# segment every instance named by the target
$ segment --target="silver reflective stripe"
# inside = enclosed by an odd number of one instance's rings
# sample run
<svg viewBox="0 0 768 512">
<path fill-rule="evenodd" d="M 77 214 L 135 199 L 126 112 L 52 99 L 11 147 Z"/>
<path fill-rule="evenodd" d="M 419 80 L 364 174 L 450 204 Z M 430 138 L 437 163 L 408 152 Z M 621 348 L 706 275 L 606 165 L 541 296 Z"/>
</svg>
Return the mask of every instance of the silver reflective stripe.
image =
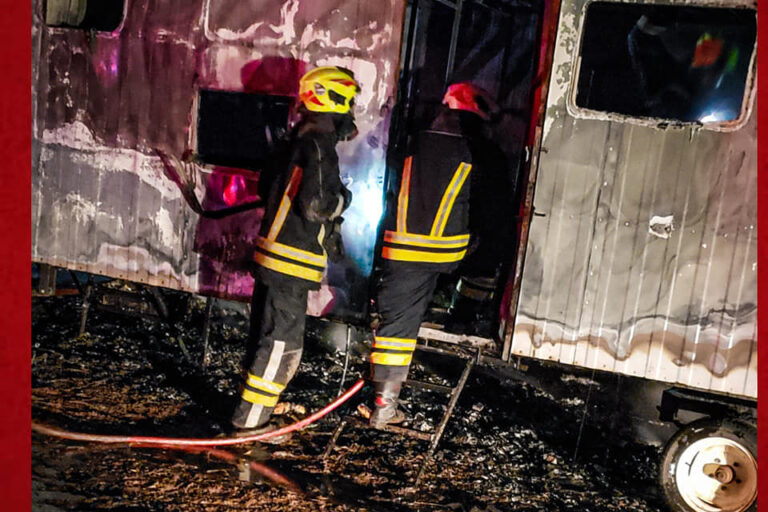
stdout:
<svg viewBox="0 0 768 512">
<path fill-rule="evenodd" d="M 280 365 L 285 349 L 285 342 L 276 340 L 275 339 L 273 348 L 266 368 L 262 377 L 266 380 L 274 381 L 277 372 L 280 367 Z"/>
<path fill-rule="evenodd" d="M 385 242 L 408 245 L 413 245 L 425 247 L 436 246 L 450 248 L 464 248 L 469 244 L 470 235 L 462 235 L 447 237 L 439 237 L 427 235 L 421 235 L 409 233 L 404 233 L 394 232 L 387 230 L 384 237 Z"/>
<path fill-rule="evenodd" d="M 264 406 L 260 404 L 251 404 L 250 410 L 246 419 L 244 427 L 247 428 L 251 428 L 255 427 L 258 420 L 263 410 Z"/>
</svg>

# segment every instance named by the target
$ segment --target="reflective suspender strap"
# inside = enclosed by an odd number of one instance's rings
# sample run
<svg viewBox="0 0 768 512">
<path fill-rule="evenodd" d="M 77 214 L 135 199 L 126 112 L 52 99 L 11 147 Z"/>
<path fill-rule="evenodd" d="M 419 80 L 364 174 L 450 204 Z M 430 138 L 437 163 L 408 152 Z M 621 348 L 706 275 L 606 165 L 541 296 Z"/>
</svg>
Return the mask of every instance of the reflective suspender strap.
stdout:
<svg viewBox="0 0 768 512">
<path fill-rule="evenodd" d="M 472 165 L 464 162 L 461 162 L 454 174 L 449 184 L 444 193 L 430 232 L 430 236 L 441 236 L 444 231 L 456 198 L 472 168 Z"/>
<path fill-rule="evenodd" d="M 398 199 L 397 224 L 397 231 L 403 233 L 407 232 L 407 218 L 408 202 L 410 190 L 410 182 L 412 163 L 412 156 L 408 156 L 405 160 L 403 171 Z"/>
<path fill-rule="evenodd" d="M 275 240 L 282 228 L 292 204 L 292 201 L 296 194 L 302 178 L 303 171 L 301 167 L 295 166 L 291 174 L 290 178 L 283 195 L 278 209 L 267 236 L 267 240 Z"/>
</svg>

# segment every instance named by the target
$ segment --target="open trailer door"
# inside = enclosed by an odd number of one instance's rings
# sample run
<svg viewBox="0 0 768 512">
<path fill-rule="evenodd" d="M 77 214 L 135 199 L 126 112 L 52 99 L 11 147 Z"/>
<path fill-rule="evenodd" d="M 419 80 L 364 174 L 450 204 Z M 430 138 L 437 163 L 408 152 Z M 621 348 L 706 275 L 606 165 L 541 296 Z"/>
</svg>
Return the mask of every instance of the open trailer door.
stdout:
<svg viewBox="0 0 768 512">
<path fill-rule="evenodd" d="M 544 122 L 532 196 L 532 209 L 521 269 L 514 324 L 507 327 L 508 354 L 629 375 L 751 400 L 757 397 L 756 117 L 754 110 L 756 18 L 753 2 L 737 1 L 653 4 L 606 1 L 562 0 Z M 730 451 L 755 463 L 747 446 L 734 447 L 726 434 L 714 429 L 721 441 L 689 451 L 683 446 L 669 469 L 667 495 L 679 510 L 747 510 L 755 496 L 733 477 L 718 487 L 714 470 L 722 466 L 705 454 L 708 449 Z M 695 456 L 698 472 L 675 474 L 675 463 Z"/>
</svg>

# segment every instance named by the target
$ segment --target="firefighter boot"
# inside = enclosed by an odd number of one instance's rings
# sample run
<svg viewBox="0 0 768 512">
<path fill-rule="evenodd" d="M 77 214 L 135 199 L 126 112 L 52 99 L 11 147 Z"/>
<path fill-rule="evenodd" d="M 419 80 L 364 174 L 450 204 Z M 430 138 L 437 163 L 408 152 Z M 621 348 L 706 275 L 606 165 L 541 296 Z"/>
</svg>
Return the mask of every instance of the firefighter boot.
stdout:
<svg viewBox="0 0 768 512">
<path fill-rule="evenodd" d="M 241 399 L 232 417 L 231 422 L 232 435 L 235 437 L 245 437 L 270 432 L 284 426 L 280 420 L 272 417 L 273 408 L 250 403 Z M 289 433 L 261 440 L 262 443 L 271 444 L 281 444 L 287 441 L 291 438 L 291 434 Z"/>
<path fill-rule="evenodd" d="M 394 381 L 375 381 L 374 386 L 375 392 L 374 409 L 370 417 L 369 424 L 375 428 L 379 428 L 391 424 L 399 424 L 405 420 L 405 415 L 398 407 L 398 398 L 402 383 Z"/>
</svg>

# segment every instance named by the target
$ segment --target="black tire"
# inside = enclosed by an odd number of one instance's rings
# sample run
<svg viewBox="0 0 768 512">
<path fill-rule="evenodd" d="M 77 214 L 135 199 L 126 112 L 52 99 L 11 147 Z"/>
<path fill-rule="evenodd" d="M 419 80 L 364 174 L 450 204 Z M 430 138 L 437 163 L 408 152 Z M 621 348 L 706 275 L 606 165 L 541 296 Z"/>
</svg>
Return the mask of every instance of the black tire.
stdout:
<svg viewBox="0 0 768 512">
<path fill-rule="evenodd" d="M 691 453 L 696 454 L 698 445 L 704 447 L 708 443 L 736 444 L 745 451 L 744 457 L 749 460 L 748 452 L 754 462 L 754 476 L 752 464 L 736 463 L 736 472 L 731 483 L 719 487 L 726 493 L 731 488 L 730 495 L 740 497 L 735 504 L 716 505 L 716 509 L 725 512 L 757 512 L 757 482 L 756 475 L 757 453 L 757 431 L 756 426 L 746 421 L 730 418 L 719 419 L 705 418 L 691 423 L 680 430 L 670 439 L 662 453 L 659 480 L 668 504 L 673 512 L 701 512 L 707 509 L 695 504 L 691 504 L 691 491 L 695 486 L 691 483 L 687 490 L 681 491 L 680 485 L 687 485 L 694 480 L 681 469 L 683 475 L 678 482 L 678 463 L 686 463 Z M 695 455 L 688 466 L 690 474 L 696 459 Z M 754 484 L 754 499 L 748 499 Z M 704 455 L 697 463 L 704 463 Z M 719 499 L 719 503 L 725 503 L 725 498 Z M 684 496 L 684 492 L 688 497 L 688 502 Z M 680 460 L 684 455 L 686 460 Z M 739 477 L 744 478 L 744 483 Z"/>
</svg>

